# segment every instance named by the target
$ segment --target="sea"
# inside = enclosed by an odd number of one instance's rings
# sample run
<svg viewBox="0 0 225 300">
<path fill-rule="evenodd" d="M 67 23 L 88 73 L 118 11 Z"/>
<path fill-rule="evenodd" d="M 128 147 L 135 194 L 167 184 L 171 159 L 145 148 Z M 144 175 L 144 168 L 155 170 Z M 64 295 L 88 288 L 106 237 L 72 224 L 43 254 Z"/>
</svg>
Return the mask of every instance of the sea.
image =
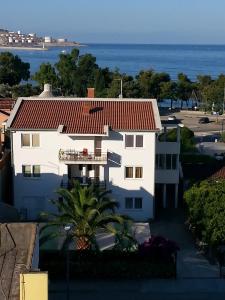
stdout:
<svg viewBox="0 0 225 300">
<path fill-rule="evenodd" d="M 191 80 L 196 80 L 196 76 L 205 74 L 210 75 L 214 78 L 220 74 L 225 72 L 225 45 L 167 45 L 145 44 L 87 44 L 84 46 L 79 47 L 81 56 L 83 54 L 89 53 L 96 57 L 97 64 L 101 67 L 108 67 L 112 70 L 119 69 L 121 73 L 125 73 L 130 75 L 135 76 L 142 70 L 152 69 L 158 72 L 168 72 L 173 80 L 175 80 L 178 73 L 182 72 L 188 75 Z M 23 61 L 30 63 L 31 74 L 34 74 L 38 70 L 41 63 L 48 62 L 54 65 L 57 62 L 59 55 L 62 51 L 68 53 L 71 51 L 71 47 L 57 47 L 55 48 L 51 48 L 47 51 L 17 50 L 10 50 L 11 52 L 20 56 Z"/>
<path fill-rule="evenodd" d="M 80 55 L 89 53 L 96 57 L 96 63 L 101 67 L 107 67 L 111 70 L 119 69 L 119 71 L 135 77 L 141 70 L 153 69 L 157 72 L 165 72 L 169 74 L 172 80 L 176 80 L 178 74 L 183 72 L 194 82 L 198 75 L 209 75 L 214 79 L 220 74 L 225 74 L 225 45 L 167 45 L 145 44 L 87 44 L 79 47 Z M 70 53 L 72 47 L 51 47 L 48 51 L 26 50 L 19 50 L 9 49 L 12 53 L 17 55 L 25 62 L 29 62 L 31 74 L 34 74 L 39 68 L 41 63 L 48 62 L 53 65 L 58 61 L 60 53 Z M 158 104 L 163 107 L 170 107 L 170 100 L 165 99 Z M 187 108 L 192 107 L 193 103 L 191 101 L 183 106 Z M 180 101 L 176 101 L 173 107 L 180 107 Z M 31 80 L 31 83 L 36 83 Z M 0 49 L 0 52 L 4 50 Z"/>
</svg>

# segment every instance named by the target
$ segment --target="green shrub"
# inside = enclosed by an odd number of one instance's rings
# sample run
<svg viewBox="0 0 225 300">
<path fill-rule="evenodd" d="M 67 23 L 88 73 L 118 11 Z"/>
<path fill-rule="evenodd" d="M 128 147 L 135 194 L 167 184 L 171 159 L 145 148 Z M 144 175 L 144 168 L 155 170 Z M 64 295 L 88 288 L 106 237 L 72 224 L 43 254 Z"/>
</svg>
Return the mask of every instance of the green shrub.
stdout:
<svg viewBox="0 0 225 300">
<path fill-rule="evenodd" d="M 166 263 L 152 260 L 148 257 L 144 257 L 135 252 L 125 252 L 109 250 L 100 252 L 90 251 L 70 251 L 70 277 L 75 279 L 100 278 L 106 279 L 115 278 L 137 279 L 140 278 L 171 278 L 176 276 L 176 263 L 171 258 L 171 261 Z M 42 251 L 40 254 L 40 269 L 48 271 L 50 279 L 61 279 L 65 277 L 66 271 L 66 255 L 64 252 L 54 251 Z"/>
<path fill-rule="evenodd" d="M 180 129 L 181 147 L 181 152 L 196 152 L 197 150 L 195 147 L 194 136 L 194 132 L 188 128 L 187 127 L 183 127 Z M 167 140 L 165 141 L 172 142 L 176 142 L 177 138 L 177 129 L 175 128 L 170 130 L 166 133 L 166 137 L 165 138 L 165 133 L 163 133 L 159 136 L 159 140 L 162 141 Z"/>
</svg>

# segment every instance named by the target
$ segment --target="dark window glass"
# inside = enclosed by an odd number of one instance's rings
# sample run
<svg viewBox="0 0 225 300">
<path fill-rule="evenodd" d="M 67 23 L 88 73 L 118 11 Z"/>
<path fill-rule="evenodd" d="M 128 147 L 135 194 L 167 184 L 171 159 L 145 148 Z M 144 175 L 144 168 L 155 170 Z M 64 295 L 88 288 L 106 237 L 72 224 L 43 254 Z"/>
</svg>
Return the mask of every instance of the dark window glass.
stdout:
<svg viewBox="0 0 225 300">
<path fill-rule="evenodd" d="M 177 167 L 177 156 L 178 155 L 174 154 L 172 156 L 172 169 L 176 169 Z"/>
<path fill-rule="evenodd" d="M 133 167 L 125 167 L 125 177 L 128 178 L 133 178 Z"/>
<path fill-rule="evenodd" d="M 134 147 L 134 135 L 126 135 L 125 138 L 125 147 Z"/>
<path fill-rule="evenodd" d="M 160 155 L 156 154 L 156 158 L 155 161 L 156 159 L 155 163 L 156 169 L 159 169 L 159 156 Z"/>
<path fill-rule="evenodd" d="M 136 135 L 136 147 L 143 147 L 143 135 Z"/>
<path fill-rule="evenodd" d="M 29 165 L 23 165 L 22 168 L 23 176 L 26 177 L 31 177 L 31 166 Z"/>
<path fill-rule="evenodd" d="M 128 197 L 126 198 L 125 199 L 125 208 L 128 209 L 132 209 L 133 207 L 133 198 Z"/>
<path fill-rule="evenodd" d="M 143 168 L 141 167 L 136 167 L 135 170 L 135 178 L 142 178 L 143 176 Z"/>
<path fill-rule="evenodd" d="M 171 154 L 166 154 L 166 169 L 171 169 Z"/>
<path fill-rule="evenodd" d="M 165 165 L 165 155 L 163 154 L 159 154 L 159 169 L 164 169 L 165 168 L 164 163 Z"/>
<path fill-rule="evenodd" d="M 34 165 L 33 168 L 33 177 L 40 177 L 40 165 Z"/>
<path fill-rule="evenodd" d="M 40 145 L 40 138 L 39 134 L 32 134 L 32 147 L 39 147 Z"/>
<path fill-rule="evenodd" d="M 137 197 L 136 199 L 135 197 L 135 204 L 134 202 L 135 209 L 142 209 L 142 198 Z"/>
<path fill-rule="evenodd" d="M 30 134 L 21 134 L 21 143 L 22 147 L 30 147 Z"/>
</svg>

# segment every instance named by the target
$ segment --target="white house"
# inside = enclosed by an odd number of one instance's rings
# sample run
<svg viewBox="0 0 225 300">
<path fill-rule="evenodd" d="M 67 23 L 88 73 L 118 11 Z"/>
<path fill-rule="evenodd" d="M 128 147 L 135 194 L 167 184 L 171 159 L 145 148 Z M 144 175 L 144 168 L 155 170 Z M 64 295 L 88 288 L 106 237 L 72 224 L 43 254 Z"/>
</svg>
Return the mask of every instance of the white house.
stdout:
<svg viewBox="0 0 225 300">
<path fill-rule="evenodd" d="M 37 218 L 41 211 L 46 211 L 54 209 L 49 200 L 57 197 L 56 189 L 62 186 L 67 187 L 73 179 L 78 179 L 84 186 L 93 181 L 99 184 L 104 184 L 106 188 L 112 191 L 112 195 L 120 204 L 119 211 L 132 217 L 137 220 L 146 220 L 154 217 L 155 202 L 155 174 L 159 179 L 160 175 L 155 172 L 157 136 L 161 132 L 162 128 L 156 100 L 138 99 L 61 98 L 52 97 L 50 90 L 46 90 L 39 97 L 19 98 L 8 121 L 7 126 L 11 132 L 12 154 L 12 165 L 14 176 L 14 204 L 24 216 L 31 220 Z"/>
</svg>

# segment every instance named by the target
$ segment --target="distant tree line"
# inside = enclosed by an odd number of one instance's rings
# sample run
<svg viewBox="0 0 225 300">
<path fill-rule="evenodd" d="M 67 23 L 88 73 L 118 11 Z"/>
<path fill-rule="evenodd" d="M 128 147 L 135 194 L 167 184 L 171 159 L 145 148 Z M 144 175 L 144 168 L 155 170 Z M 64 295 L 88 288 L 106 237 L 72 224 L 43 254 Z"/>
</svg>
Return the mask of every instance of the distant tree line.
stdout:
<svg viewBox="0 0 225 300">
<path fill-rule="evenodd" d="M 60 54 L 58 61 L 54 66 L 49 63 L 43 63 L 34 75 L 30 77 L 30 67 L 29 63 L 22 62 L 19 57 L 8 52 L 4 52 L 0 54 L 0 96 L 5 97 L 10 96 L 14 97 L 36 95 L 42 90 L 44 83 L 51 83 L 56 94 L 66 96 L 78 96 L 82 97 L 86 96 L 86 91 L 88 87 L 94 87 L 96 92 L 96 97 L 118 97 L 120 94 L 120 78 L 123 82 L 123 98 L 155 98 L 159 101 L 163 99 L 169 99 L 172 108 L 175 101 L 180 100 L 182 108 L 184 102 L 188 102 L 191 98 L 194 106 L 197 101 L 201 102 L 201 105 L 204 110 L 214 110 L 218 111 L 222 109 L 224 95 L 225 79 L 225 75 L 221 74 L 215 79 L 208 75 L 199 75 L 196 81 L 191 81 L 184 73 L 179 73 L 176 80 L 172 80 L 169 74 L 162 72 L 156 72 L 152 69 L 146 70 L 141 70 L 138 75 L 134 77 L 120 72 L 118 69 L 112 71 L 107 68 L 101 68 L 96 62 L 96 58 L 90 54 L 80 55 L 78 49 L 73 49 L 69 54 Z M 26 83 L 29 79 L 37 82 L 37 85 Z"/>
</svg>

